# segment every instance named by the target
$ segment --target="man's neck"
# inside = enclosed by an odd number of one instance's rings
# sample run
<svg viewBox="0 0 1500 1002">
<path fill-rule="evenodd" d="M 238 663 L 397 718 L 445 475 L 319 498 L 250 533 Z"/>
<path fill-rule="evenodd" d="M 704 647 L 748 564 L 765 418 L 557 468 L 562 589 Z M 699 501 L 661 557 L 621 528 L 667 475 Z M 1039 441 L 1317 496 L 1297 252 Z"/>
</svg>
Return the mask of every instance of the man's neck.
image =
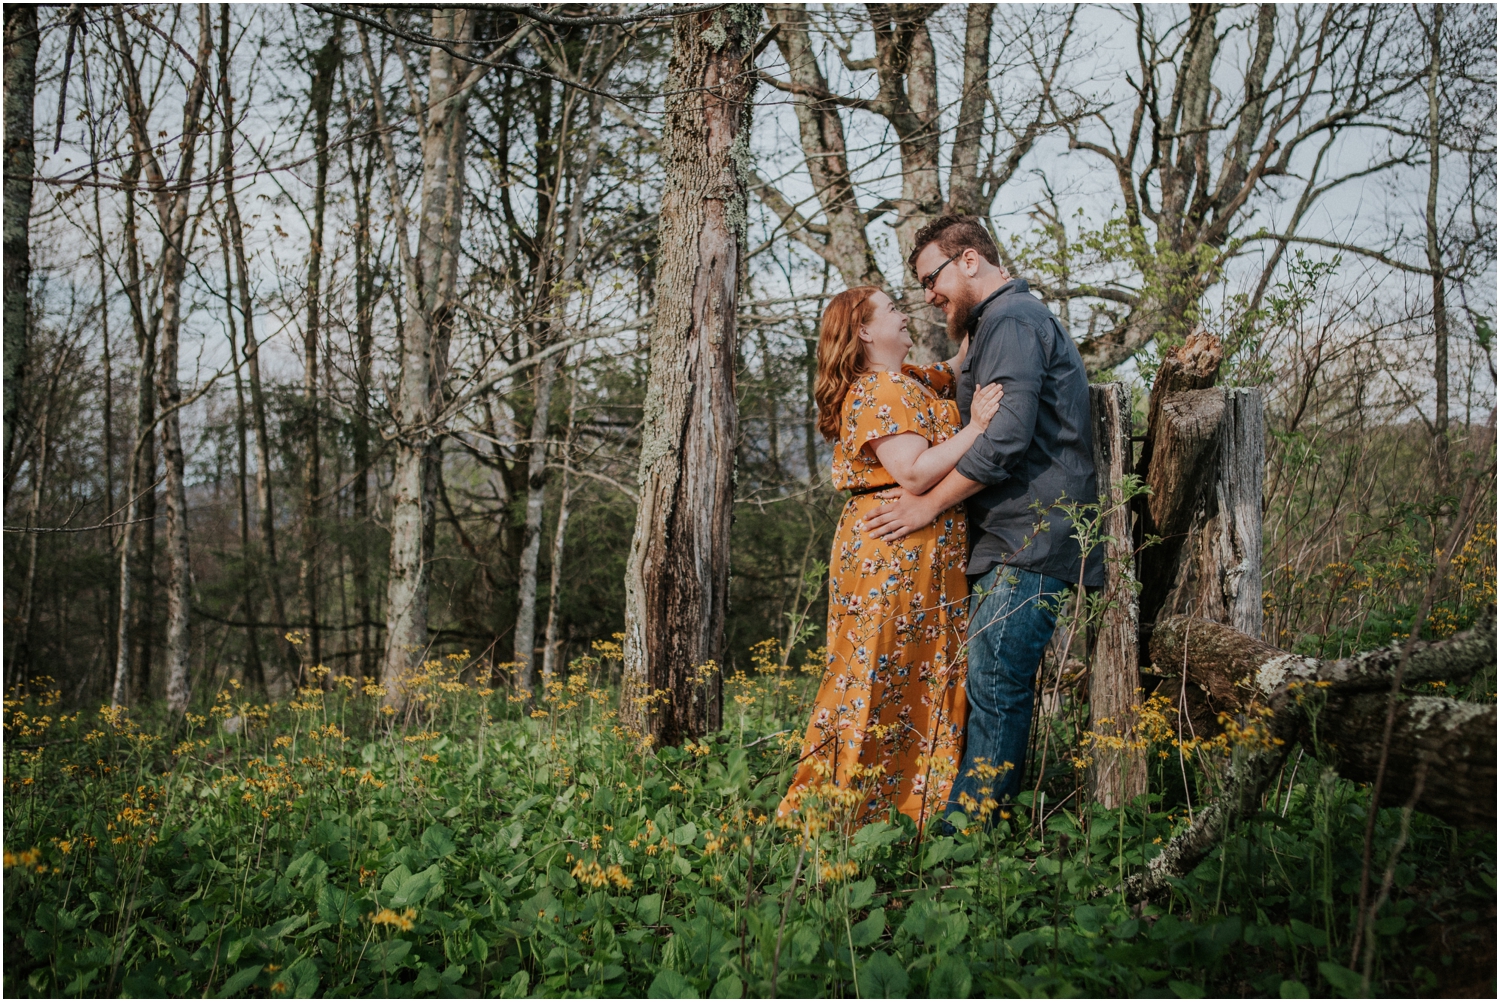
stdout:
<svg viewBox="0 0 1500 1002">
<path fill-rule="evenodd" d="M 976 276 L 976 288 L 978 302 L 983 302 L 1010 281 L 1010 276 L 1004 271 L 997 267 L 992 267 L 986 272 Z"/>
</svg>

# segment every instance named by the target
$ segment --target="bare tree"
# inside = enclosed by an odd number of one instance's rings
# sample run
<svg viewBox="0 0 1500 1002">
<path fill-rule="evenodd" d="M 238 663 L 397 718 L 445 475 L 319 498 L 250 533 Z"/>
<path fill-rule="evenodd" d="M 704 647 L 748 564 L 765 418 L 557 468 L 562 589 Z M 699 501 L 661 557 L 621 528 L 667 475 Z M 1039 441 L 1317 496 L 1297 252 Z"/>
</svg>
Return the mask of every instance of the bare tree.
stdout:
<svg viewBox="0 0 1500 1002">
<path fill-rule="evenodd" d="M 187 267 L 193 171 L 197 144 L 205 124 L 200 117 L 213 47 L 212 27 L 206 3 L 198 6 L 199 42 L 183 112 L 180 161 L 170 182 L 156 156 L 157 148 L 151 138 L 149 116 L 122 11 L 115 7 L 114 19 L 125 76 L 125 102 L 136 154 L 141 158 L 163 240 L 159 283 L 161 292 L 157 378 L 158 399 L 161 407 L 160 432 L 166 471 L 167 525 L 169 566 L 166 647 L 167 699 L 172 712 L 184 713 L 189 701 L 191 572 L 187 518 L 186 471 L 179 410 L 184 402 L 178 374 L 182 284 Z"/>
<path fill-rule="evenodd" d="M 469 94 L 492 64 L 526 37 L 534 22 L 526 22 L 474 67 L 465 58 L 472 48 L 472 14 L 463 9 L 437 8 L 432 12 L 431 37 L 440 43 L 431 47 L 425 108 L 412 96 L 422 147 L 421 195 L 414 249 L 379 73 L 363 23 L 359 27 L 362 51 L 382 144 L 404 282 L 404 336 L 401 348 L 401 375 L 392 409 L 396 423 L 390 565 L 387 592 L 387 646 L 382 672 L 388 700 L 399 700 L 396 683 L 403 671 L 428 648 L 427 608 L 437 460 L 442 431 L 438 425 L 457 290 L 464 191 L 463 179 Z"/>
<path fill-rule="evenodd" d="M 3 260 L 4 278 L 4 441 L 7 476 L 5 480 L 7 496 L 11 481 L 12 445 L 21 386 L 25 376 L 28 345 L 30 260 L 29 234 L 34 166 L 33 130 L 37 56 L 39 37 L 36 5 L 14 4 L 4 11 L 4 218 Z"/>
</svg>

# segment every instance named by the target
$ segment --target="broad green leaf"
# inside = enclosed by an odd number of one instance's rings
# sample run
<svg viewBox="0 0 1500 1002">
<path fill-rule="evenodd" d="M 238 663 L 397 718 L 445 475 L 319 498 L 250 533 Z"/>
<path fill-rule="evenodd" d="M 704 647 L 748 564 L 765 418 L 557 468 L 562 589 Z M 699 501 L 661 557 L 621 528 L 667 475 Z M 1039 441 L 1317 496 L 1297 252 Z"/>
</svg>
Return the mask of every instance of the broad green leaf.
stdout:
<svg viewBox="0 0 1500 1002">
<path fill-rule="evenodd" d="M 886 998 L 903 999 L 908 997 L 909 978 L 903 966 L 894 958 L 883 951 L 878 951 L 858 965 L 857 978 L 860 996 L 864 998 Z"/>
<path fill-rule="evenodd" d="M 862 880 L 854 882 L 848 885 L 848 908 L 853 909 L 861 909 L 867 906 L 872 898 L 876 887 L 876 880 L 872 877 L 868 877 Z"/>
<path fill-rule="evenodd" d="M 809 964 L 815 959 L 821 946 L 822 938 L 818 931 L 809 926 L 801 926 L 796 929 L 791 938 L 791 952 L 793 957 L 802 964 Z"/>
<path fill-rule="evenodd" d="M 710 998 L 717 999 L 740 999 L 744 993 L 743 983 L 738 975 L 731 973 L 720 979 L 715 985 L 710 994 Z"/>
<path fill-rule="evenodd" d="M 1365 995 L 1363 988 L 1361 976 L 1351 970 L 1334 963 L 1325 961 L 1318 964 L 1319 972 L 1340 995 L 1347 998 L 1361 997 Z"/>
<path fill-rule="evenodd" d="M 1284 999 L 1306 999 L 1311 996 L 1306 986 L 1299 981 L 1293 980 L 1282 980 L 1280 987 L 1280 997 Z"/>
<path fill-rule="evenodd" d="M 226 981 L 216 997 L 223 998 L 229 998 L 240 994 L 253 983 L 262 970 L 263 965 L 255 965 L 240 969 Z"/>
<path fill-rule="evenodd" d="M 457 848 L 451 830 L 441 824 L 434 824 L 425 830 L 421 837 L 421 843 L 428 856 L 435 858 L 443 858 L 454 853 Z"/>
<path fill-rule="evenodd" d="M 680 826 L 673 831 L 671 835 L 671 841 L 675 844 L 680 846 L 690 844 L 696 839 L 698 832 L 696 825 L 691 821 Z"/>
<path fill-rule="evenodd" d="M 358 908 L 353 899 L 342 889 L 334 885 L 324 883 L 319 890 L 318 899 L 318 907 L 320 918 L 327 922 L 343 925 L 352 924 L 358 913 Z"/>
<path fill-rule="evenodd" d="M 853 925 L 850 932 L 855 947 L 865 947 L 874 944 L 884 932 L 886 925 L 886 919 L 884 909 L 878 908 L 871 912 L 867 918 Z"/>
<path fill-rule="evenodd" d="M 441 885 L 441 877 L 438 865 L 434 865 L 418 873 L 407 877 L 396 890 L 387 903 L 390 907 L 399 908 L 420 904 L 434 888 Z"/>
<path fill-rule="evenodd" d="M 400 864 L 383 879 L 381 886 L 382 896 L 394 895 L 404 882 L 411 877 L 411 870 L 404 864 Z"/>
<path fill-rule="evenodd" d="M 529 988 L 529 973 L 524 969 L 517 972 L 502 989 L 499 997 L 520 999 L 527 996 Z"/>
<path fill-rule="evenodd" d="M 1171 980 L 1167 983 L 1177 997 L 1185 999 L 1200 999 L 1205 997 L 1204 990 L 1198 985 L 1178 980 Z"/>
<path fill-rule="evenodd" d="M 674 999 L 687 998 L 696 999 L 700 997 L 696 989 L 684 978 L 678 972 L 664 969 L 658 972 L 649 988 L 647 997 L 655 999 Z"/>
<path fill-rule="evenodd" d="M 934 998 L 947 998 L 968 999 L 972 988 L 972 977 L 967 965 L 962 959 L 952 956 L 944 956 L 939 962 L 928 981 L 928 996 Z"/>
<path fill-rule="evenodd" d="M 659 893 L 653 893 L 644 896 L 636 901 L 636 912 L 637 916 L 643 924 L 654 925 L 660 921 L 662 898 Z"/>
<path fill-rule="evenodd" d="M 396 939 L 386 942 L 377 941 L 371 943 L 366 955 L 375 970 L 389 973 L 399 968 L 411 950 L 412 945 L 408 940 Z"/>
<path fill-rule="evenodd" d="M 304 958 L 287 968 L 286 978 L 292 982 L 294 998 L 315 998 L 320 979 L 318 967 L 310 958 Z"/>
<path fill-rule="evenodd" d="M 947 859 L 952 853 L 956 845 L 952 838 L 939 838 L 930 842 L 924 855 L 923 868 L 930 868 L 938 865 Z"/>
</svg>

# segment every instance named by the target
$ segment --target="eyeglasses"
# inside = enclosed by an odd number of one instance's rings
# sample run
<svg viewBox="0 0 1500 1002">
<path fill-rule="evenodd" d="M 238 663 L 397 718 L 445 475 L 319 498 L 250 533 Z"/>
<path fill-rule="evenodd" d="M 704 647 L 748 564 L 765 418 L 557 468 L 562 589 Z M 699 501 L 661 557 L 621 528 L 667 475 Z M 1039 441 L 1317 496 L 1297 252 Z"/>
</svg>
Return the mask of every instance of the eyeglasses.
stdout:
<svg viewBox="0 0 1500 1002">
<path fill-rule="evenodd" d="M 946 260 L 934 270 L 924 277 L 920 279 L 920 286 L 926 291 L 931 293 L 938 275 L 947 265 L 962 256 L 963 250 Z"/>
</svg>

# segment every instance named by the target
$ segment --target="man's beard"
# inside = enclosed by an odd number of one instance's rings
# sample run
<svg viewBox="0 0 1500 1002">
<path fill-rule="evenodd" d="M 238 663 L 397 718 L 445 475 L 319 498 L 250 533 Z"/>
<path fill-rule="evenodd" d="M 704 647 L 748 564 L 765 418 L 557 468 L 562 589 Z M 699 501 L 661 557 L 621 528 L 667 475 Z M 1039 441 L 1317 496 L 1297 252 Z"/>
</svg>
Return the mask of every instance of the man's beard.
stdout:
<svg viewBox="0 0 1500 1002">
<path fill-rule="evenodd" d="M 978 300 L 969 290 L 965 289 L 948 297 L 947 336 L 953 344 L 960 344 L 969 332 L 969 320 L 972 309 L 978 305 Z"/>
</svg>

